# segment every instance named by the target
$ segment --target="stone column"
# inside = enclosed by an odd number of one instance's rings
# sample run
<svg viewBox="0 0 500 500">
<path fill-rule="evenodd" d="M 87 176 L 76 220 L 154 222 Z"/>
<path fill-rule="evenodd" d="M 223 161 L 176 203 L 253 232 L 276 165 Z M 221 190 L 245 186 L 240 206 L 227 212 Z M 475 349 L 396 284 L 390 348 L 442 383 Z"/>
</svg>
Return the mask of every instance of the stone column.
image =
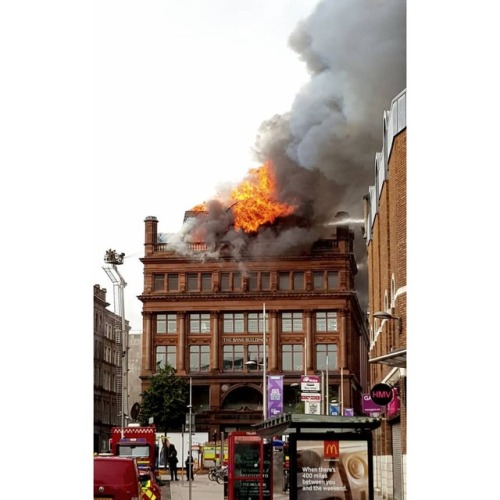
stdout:
<svg viewBox="0 0 500 500">
<path fill-rule="evenodd" d="M 185 374 L 186 346 L 186 313 L 183 311 L 177 313 L 179 317 L 179 330 L 178 341 L 177 348 L 178 346 L 177 359 L 177 366 L 179 373 Z"/>
<path fill-rule="evenodd" d="M 211 346 L 210 359 L 211 357 L 211 370 L 215 372 L 219 372 L 219 360 L 220 344 L 219 321 L 219 311 L 212 311 L 210 320 L 211 320 L 212 333 Z"/>
<path fill-rule="evenodd" d="M 143 320 L 143 328 L 142 351 L 142 371 L 141 375 L 146 376 L 151 375 L 151 358 L 153 354 L 152 351 L 152 314 L 149 312 L 142 312 Z"/>
<path fill-rule="evenodd" d="M 305 335 L 307 350 L 305 360 L 306 358 L 306 372 L 313 371 L 314 366 L 313 359 L 313 355 L 315 350 L 314 348 L 312 330 L 312 310 L 304 311 L 305 321 L 306 319 L 306 330 Z"/>
</svg>

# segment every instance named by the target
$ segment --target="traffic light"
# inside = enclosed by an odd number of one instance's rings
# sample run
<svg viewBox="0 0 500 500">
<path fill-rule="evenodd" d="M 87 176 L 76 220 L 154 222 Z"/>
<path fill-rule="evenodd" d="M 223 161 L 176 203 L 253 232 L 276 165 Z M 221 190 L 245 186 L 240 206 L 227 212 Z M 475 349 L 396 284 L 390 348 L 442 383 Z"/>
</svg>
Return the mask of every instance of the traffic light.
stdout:
<svg viewBox="0 0 500 500">
<path fill-rule="evenodd" d="M 217 433 L 215 430 L 213 433 L 213 441 L 216 442 L 217 434 Z"/>
</svg>

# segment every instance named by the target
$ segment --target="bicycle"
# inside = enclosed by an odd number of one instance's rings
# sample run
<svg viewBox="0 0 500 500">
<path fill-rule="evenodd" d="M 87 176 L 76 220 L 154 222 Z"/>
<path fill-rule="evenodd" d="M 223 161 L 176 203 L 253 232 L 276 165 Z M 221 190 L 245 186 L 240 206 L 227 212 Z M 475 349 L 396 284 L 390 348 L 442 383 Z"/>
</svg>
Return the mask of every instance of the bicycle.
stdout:
<svg viewBox="0 0 500 500">
<path fill-rule="evenodd" d="M 210 468 L 208 473 L 208 477 L 210 481 L 215 481 L 219 484 L 223 484 L 224 480 L 224 477 L 227 476 L 228 472 L 227 470 L 227 466 L 222 466 L 218 465 L 220 466 L 215 466 Z"/>
</svg>

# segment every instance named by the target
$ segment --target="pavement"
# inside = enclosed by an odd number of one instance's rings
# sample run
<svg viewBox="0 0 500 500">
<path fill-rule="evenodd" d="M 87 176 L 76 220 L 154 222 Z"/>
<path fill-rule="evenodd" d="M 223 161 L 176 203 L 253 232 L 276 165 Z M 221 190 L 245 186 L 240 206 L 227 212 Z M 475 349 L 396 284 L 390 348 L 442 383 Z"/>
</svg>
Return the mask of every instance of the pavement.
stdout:
<svg viewBox="0 0 500 500">
<path fill-rule="evenodd" d="M 189 482 L 185 476 L 179 472 L 179 481 L 169 481 L 170 476 L 163 476 L 163 480 L 167 479 L 167 484 L 162 489 L 162 500 L 224 500 L 224 485 L 208 479 L 208 474 L 204 471 L 195 474 L 193 481 Z M 290 495 L 276 492 L 273 495 L 273 500 L 288 500 Z"/>
<path fill-rule="evenodd" d="M 162 500 L 224 500 L 224 488 L 223 484 L 219 484 L 215 481 L 210 481 L 207 474 L 195 474 L 193 481 L 189 482 L 185 476 L 181 473 L 178 474 L 179 481 L 173 481 L 167 480 L 167 485 L 163 488 L 167 491 L 165 497 L 162 496 Z"/>
<path fill-rule="evenodd" d="M 208 479 L 207 472 L 203 470 L 194 474 L 194 480 L 190 483 L 179 469 L 179 481 L 169 481 L 170 475 L 166 476 L 162 474 L 162 479 L 166 480 L 167 484 L 162 487 L 162 500 L 224 500 L 224 485 Z M 282 493 L 281 489 L 275 490 L 273 494 L 273 500 L 289 500 L 289 495 Z M 381 500 L 383 496 L 375 491 L 374 500 Z"/>
</svg>

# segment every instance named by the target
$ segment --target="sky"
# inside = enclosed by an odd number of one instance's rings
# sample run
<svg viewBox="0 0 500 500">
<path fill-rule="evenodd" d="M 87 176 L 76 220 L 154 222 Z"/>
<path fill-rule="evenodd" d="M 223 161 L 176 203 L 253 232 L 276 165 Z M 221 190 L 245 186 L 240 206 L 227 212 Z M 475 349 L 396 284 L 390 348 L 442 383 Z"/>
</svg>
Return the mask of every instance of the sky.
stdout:
<svg viewBox="0 0 500 500">
<path fill-rule="evenodd" d="M 92 109 L 93 119 L 93 241 L 92 246 L 93 284 L 99 284 L 112 294 L 112 283 L 102 269 L 104 253 L 109 247 L 127 255 L 120 271 L 127 283 L 125 290 L 125 314 L 134 332 L 142 330 L 141 302 L 136 298 L 142 291 L 142 265 L 139 260 L 144 251 L 144 219 L 150 215 L 158 217 L 160 232 L 175 233 L 181 230 L 185 211 L 215 196 L 223 183 L 239 183 L 251 167 L 259 166 L 251 152 L 258 129 L 264 120 L 290 109 L 296 93 L 308 80 L 307 68 L 288 45 L 288 37 L 299 21 L 309 15 L 317 2 L 289 0 L 243 2 L 227 0 L 205 1 L 147 1 L 146 3 L 115 1 L 103 2 L 96 8 L 93 29 L 93 67 L 94 73 Z"/>
<path fill-rule="evenodd" d="M 185 209 L 214 195 L 221 183 L 240 180 L 253 164 L 257 131 L 267 119 L 274 125 L 286 125 L 289 149 L 305 168 L 321 159 L 308 155 L 308 126 L 307 113 L 294 114 L 306 98 L 294 99 L 320 69 L 342 62 L 320 57 L 323 39 L 316 39 L 313 48 L 297 35 L 292 51 L 287 43 L 299 20 L 308 17 L 319 2 L 267 0 L 189 1 L 23 0 L 0 3 L 0 163 L 3 178 L 0 183 L 2 330 L 0 375 L 4 405 L 0 425 L 17 430 L 3 437 L 17 464 L 26 462 L 26 449 L 19 446 L 19 434 L 57 436 L 59 445 L 44 448 L 44 460 L 57 464 L 61 484 L 67 478 L 74 498 L 86 498 L 85 488 L 74 490 L 75 459 L 80 482 L 91 481 L 92 425 L 92 284 L 112 285 L 102 269 L 104 252 L 111 247 L 127 254 L 122 272 L 129 284 L 125 290 L 128 302 L 138 293 L 145 216 L 156 215 L 161 232 L 179 231 Z M 429 497 L 428 470 L 439 470 L 442 478 L 456 478 L 456 461 L 441 458 L 466 455 L 466 481 L 443 480 L 432 485 L 433 498 L 469 498 L 472 487 L 477 497 L 488 497 L 491 482 L 473 479 L 484 477 L 484 463 L 498 447 L 496 431 L 482 429 L 474 440 L 461 432 L 490 411 L 488 404 L 494 397 L 498 353 L 494 312 L 498 307 L 494 285 L 500 278 L 496 255 L 497 135 L 499 73 L 497 67 L 498 28 L 491 2 L 433 2 L 431 10 L 425 2 L 408 0 L 408 265 L 410 377 L 409 485 L 413 498 Z M 45 467 L 31 468 L 32 484 L 50 484 Z M 327 30 L 338 35 L 351 18 L 346 15 L 340 28 L 324 17 Z M 61 451 L 76 441 L 74 460 L 61 461 Z M 366 40 L 366 29 L 351 29 L 351 42 Z M 139 329 L 132 303 L 126 303 L 126 315 L 132 314 L 132 328 Z M 373 89 L 360 89 L 354 103 Z M 345 39 L 346 55 L 356 49 Z M 380 106 L 373 110 L 374 119 L 381 117 Z M 262 142 L 259 152 L 269 151 Z"/>
<path fill-rule="evenodd" d="M 182 233 L 184 212 L 198 204 L 212 200 L 245 178 L 250 169 L 272 159 L 277 168 L 282 199 L 301 197 L 303 211 L 313 212 L 318 225 L 330 223 L 337 211 L 347 211 L 357 222 L 356 241 L 362 255 L 365 249 L 360 230 L 362 199 L 373 179 L 374 154 L 381 148 L 382 118 L 392 99 L 406 87 L 405 8 L 400 0 L 386 0 L 376 3 L 366 0 L 350 0 L 201 1 L 191 0 L 162 2 L 104 2 L 96 9 L 93 33 L 93 85 L 92 89 L 93 143 L 93 240 L 92 244 L 93 282 L 107 289 L 109 302 L 113 303 L 112 283 L 102 269 L 104 253 L 109 248 L 125 253 L 125 262 L 119 269 L 125 281 L 125 314 L 134 332 L 142 331 L 141 302 L 136 298 L 143 290 L 142 263 L 145 217 L 157 216 L 159 233 Z M 317 232 L 306 235 L 293 232 L 282 238 L 283 247 L 293 239 L 308 240 L 319 237 Z"/>
</svg>

